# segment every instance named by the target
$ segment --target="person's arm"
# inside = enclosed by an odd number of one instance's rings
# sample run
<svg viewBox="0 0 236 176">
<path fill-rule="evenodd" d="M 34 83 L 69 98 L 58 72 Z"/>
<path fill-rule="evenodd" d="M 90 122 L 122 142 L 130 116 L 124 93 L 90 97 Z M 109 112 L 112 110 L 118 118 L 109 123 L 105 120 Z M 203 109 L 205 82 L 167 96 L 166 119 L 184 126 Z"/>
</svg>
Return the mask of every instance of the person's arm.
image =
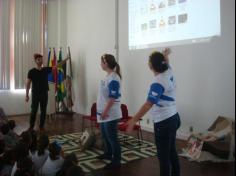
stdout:
<svg viewBox="0 0 236 176">
<path fill-rule="evenodd" d="M 171 53 L 171 49 L 169 48 L 165 48 L 162 52 L 163 56 L 164 55 L 166 63 L 169 65 L 169 56 Z"/>
<path fill-rule="evenodd" d="M 59 67 L 65 64 L 67 61 L 67 60 L 71 59 L 68 57 L 67 58 L 63 60 L 56 65 L 56 67 Z"/>
<path fill-rule="evenodd" d="M 26 94 L 25 101 L 28 102 L 29 100 L 29 92 L 32 80 L 31 82 L 31 79 L 27 78 L 26 83 Z"/>
<path fill-rule="evenodd" d="M 105 120 L 108 116 L 108 113 L 113 104 L 114 104 L 115 100 L 114 98 L 110 98 L 109 101 L 108 101 L 106 106 L 104 110 L 101 115 L 101 119 Z"/>
<path fill-rule="evenodd" d="M 153 104 L 152 102 L 146 101 L 135 115 L 134 117 L 127 122 L 128 128 L 127 127 L 127 132 L 131 132 L 132 131 L 134 126 L 147 112 L 152 108 Z"/>
</svg>

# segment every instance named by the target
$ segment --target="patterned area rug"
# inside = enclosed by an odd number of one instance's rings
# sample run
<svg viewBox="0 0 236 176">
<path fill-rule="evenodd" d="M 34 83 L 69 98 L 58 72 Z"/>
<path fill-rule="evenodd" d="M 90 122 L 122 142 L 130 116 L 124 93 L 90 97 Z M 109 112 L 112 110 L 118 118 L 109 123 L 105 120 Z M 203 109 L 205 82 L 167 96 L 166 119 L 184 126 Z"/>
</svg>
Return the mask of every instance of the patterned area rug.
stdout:
<svg viewBox="0 0 236 176">
<path fill-rule="evenodd" d="M 65 154 L 69 154 L 70 153 L 75 152 L 77 156 L 79 159 L 79 164 L 85 172 L 89 172 L 103 168 L 109 161 L 105 161 L 97 160 L 96 157 L 103 153 L 103 151 L 95 148 L 89 149 L 91 150 L 81 151 L 81 150 L 78 144 L 79 144 L 79 140 L 82 133 L 72 133 L 74 134 L 70 134 L 54 136 L 50 137 L 50 141 L 55 141 L 55 140 L 61 144 L 63 148 Z M 132 161 L 146 158 L 156 156 L 156 148 L 155 144 L 145 141 L 140 141 L 134 137 L 122 134 L 119 134 L 119 139 L 121 144 L 122 150 L 122 164 L 125 164 Z"/>
</svg>

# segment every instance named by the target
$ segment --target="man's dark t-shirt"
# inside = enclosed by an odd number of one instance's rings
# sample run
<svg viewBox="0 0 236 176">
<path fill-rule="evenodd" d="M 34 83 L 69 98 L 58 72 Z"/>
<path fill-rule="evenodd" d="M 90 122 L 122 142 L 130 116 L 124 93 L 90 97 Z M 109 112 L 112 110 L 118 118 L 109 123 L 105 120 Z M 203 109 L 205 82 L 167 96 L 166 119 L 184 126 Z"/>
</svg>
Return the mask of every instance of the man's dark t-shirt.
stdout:
<svg viewBox="0 0 236 176">
<path fill-rule="evenodd" d="M 31 69 L 28 73 L 28 80 L 29 78 L 32 82 L 32 93 L 35 95 L 41 95 L 48 92 L 49 88 L 48 83 L 48 75 L 51 71 L 52 73 L 52 67 L 44 67 L 40 70 L 39 70 L 35 68 Z"/>
</svg>

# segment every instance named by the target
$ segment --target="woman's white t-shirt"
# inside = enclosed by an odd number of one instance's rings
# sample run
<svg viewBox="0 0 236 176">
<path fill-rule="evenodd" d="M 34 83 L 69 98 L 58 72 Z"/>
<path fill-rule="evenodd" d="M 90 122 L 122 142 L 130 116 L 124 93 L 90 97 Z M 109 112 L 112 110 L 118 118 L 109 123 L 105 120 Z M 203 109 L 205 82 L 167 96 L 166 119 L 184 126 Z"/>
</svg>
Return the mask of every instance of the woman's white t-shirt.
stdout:
<svg viewBox="0 0 236 176">
<path fill-rule="evenodd" d="M 105 79 L 100 82 L 100 84 L 97 101 L 97 119 L 98 123 L 108 122 L 111 121 L 119 119 L 122 118 L 120 104 L 121 106 L 120 99 L 121 95 L 120 91 L 121 87 L 121 80 L 117 73 L 113 72 L 112 73 L 106 76 Z M 108 113 L 108 118 L 107 118 L 104 120 L 101 119 L 101 115 L 103 112 L 110 98 L 114 98 L 115 100 L 114 104 L 113 104 Z"/>
</svg>

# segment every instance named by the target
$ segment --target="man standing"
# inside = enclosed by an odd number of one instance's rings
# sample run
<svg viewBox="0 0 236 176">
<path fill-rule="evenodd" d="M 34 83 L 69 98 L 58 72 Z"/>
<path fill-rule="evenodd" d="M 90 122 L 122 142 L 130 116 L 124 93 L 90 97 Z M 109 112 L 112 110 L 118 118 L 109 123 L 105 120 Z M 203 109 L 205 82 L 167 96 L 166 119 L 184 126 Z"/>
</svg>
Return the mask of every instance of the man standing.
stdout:
<svg viewBox="0 0 236 176">
<path fill-rule="evenodd" d="M 39 127 L 40 131 L 44 131 L 44 127 L 46 116 L 46 112 L 48 100 L 48 92 L 49 88 L 48 81 L 48 74 L 52 72 L 53 69 L 56 69 L 56 67 L 43 67 L 43 57 L 41 54 L 35 53 L 34 56 L 34 60 L 36 64 L 36 67 L 29 70 L 26 83 L 26 94 L 25 101 L 28 102 L 29 100 L 29 90 L 31 86 L 31 82 L 32 84 L 32 102 L 31 106 L 30 125 L 29 130 L 33 130 L 35 125 L 36 115 L 38 110 L 39 104 L 40 106 L 41 113 L 40 116 L 40 122 Z M 57 66 L 61 65 L 65 63 L 67 59 L 66 59 L 57 65 Z"/>
</svg>

